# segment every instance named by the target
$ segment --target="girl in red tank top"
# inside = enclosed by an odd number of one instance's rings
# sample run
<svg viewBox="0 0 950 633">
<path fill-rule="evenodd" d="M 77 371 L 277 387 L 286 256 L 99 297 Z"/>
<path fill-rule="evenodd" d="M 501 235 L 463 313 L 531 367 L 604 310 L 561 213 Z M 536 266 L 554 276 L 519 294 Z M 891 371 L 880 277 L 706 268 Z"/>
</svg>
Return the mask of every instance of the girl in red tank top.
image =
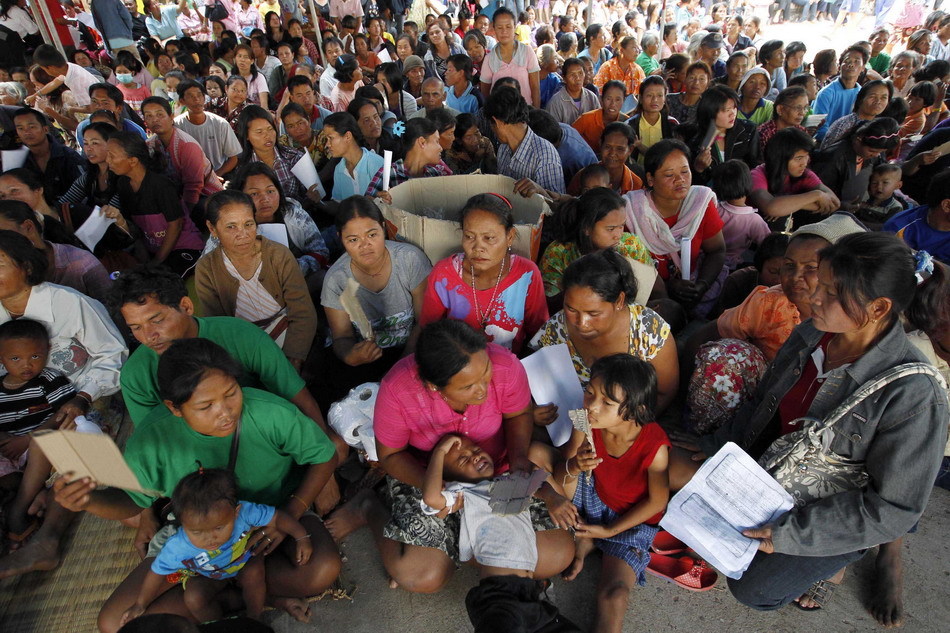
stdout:
<svg viewBox="0 0 950 633">
<path fill-rule="evenodd" d="M 572 456 L 557 469 L 556 478 L 563 483 L 566 495 L 578 509 L 580 521 L 575 527 L 576 551 L 574 561 L 564 574 L 565 579 L 572 580 L 582 569 L 586 555 L 596 546 L 604 553 L 599 587 L 645 585 L 645 569 L 650 559 L 649 548 L 658 530 L 658 523 L 669 500 L 668 458 L 670 443 L 664 431 L 653 420 L 657 394 L 657 380 L 653 365 L 627 354 L 617 354 L 601 358 L 592 366 L 590 381 L 585 392 L 584 405 L 591 427 L 592 444 L 583 432 L 575 430 L 565 453 Z M 607 621 L 624 617 L 614 609 L 598 609 L 596 630 L 619 630 L 621 624 Z"/>
</svg>

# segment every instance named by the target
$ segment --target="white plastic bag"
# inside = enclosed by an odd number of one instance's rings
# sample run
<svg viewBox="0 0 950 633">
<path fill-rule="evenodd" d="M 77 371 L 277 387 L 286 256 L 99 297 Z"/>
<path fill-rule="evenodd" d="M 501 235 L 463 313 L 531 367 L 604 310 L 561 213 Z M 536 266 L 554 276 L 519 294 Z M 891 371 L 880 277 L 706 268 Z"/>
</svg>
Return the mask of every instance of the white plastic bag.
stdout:
<svg viewBox="0 0 950 633">
<path fill-rule="evenodd" d="M 370 461 L 378 461 L 373 430 L 373 413 L 380 383 L 364 383 L 351 390 L 345 398 L 331 405 L 328 418 L 331 428 L 340 435 L 349 446 L 359 449 L 365 452 Z"/>
</svg>

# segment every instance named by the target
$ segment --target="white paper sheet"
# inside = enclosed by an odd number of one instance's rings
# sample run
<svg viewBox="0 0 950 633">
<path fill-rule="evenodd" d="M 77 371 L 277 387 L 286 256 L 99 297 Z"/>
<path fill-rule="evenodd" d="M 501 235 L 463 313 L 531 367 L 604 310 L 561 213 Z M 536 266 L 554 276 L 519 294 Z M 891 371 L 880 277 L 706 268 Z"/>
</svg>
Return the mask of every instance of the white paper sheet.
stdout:
<svg viewBox="0 0 950 633">
<path fill-rule="evenodd" d="M 687 238 L 683 238 L 680 242 L 680 258 L 681 262 L 680 266 L 682 274 L 682 279 L 686 280 L 690 280 L 691 276 L 691 239 Z"/>
<path fill-rule="evenodd" d="M 76 237 L 82 241 L 91 252 L 102 238 L 110 225 L 116 222 L 114 219 L 108 218 L 103 214 L 100 207 L 96 206 L 88 218 L 75 232 Z"/>
<path fill-rule="evenodd" d="M 281 223 L 266 223 L 258 225 L 258 234 L 272 241 L 277 242 L 289 248 L 289 241 L 286 226 Z"/>
<path fill-rule="evenodd" d="M 686 486 L 671 499 L 661 526 L 693 549 L 703 558 L 728 577 L 738 579 L 749 566 L 758 548 L 758 541 L 741 535 L 741 531 L 773 522 L 793 507 L 793 499 L 774 479 L 737 445 L 730 442 L 707 460 Z"/>
<path fill-rule="evenodd" d="M 376 53 L 381 63 L 389 63 L 393 61 L 393 60 L 386 47 L 383 47 L 380 51 Z"/>
<path fill-rule="evenodd" d="M 825 114 L 812 114 L 805 118 L 802 124 L 805 128 L 815 127 L 819 127 L 829 115 Z"/>
<path fill-rule="evenodd" d="M 20 148 L 12 150 L 3 150 L 0 154 L 0 160 L 2 160 L 2 167 L 4 172 L 21 167 L 24 165 L 29 154 L 29 148 L 24 146 Z"/>
<path fill-rule="evenodd" d="M 383 180 L 382 185 L 382 191 L 388 191 L 393 157 L 392 151 L 388 150 L 384 150 Z"/>
<path fill-rule="evenodd" d="M 568 415 L 569 410 L 583 407 L 583 390 L 573 365 L 567 344 L 543 347 L 521 361 L 527 374 L 530 388 L 535 401 L 538 405 L 555 404 L 558 408 L 558 418 L 546 427 L 554 445 L 561 446 L 569 440 L 573 429 L 572 423 Z"/>
<path fill-rule="evenodd" d="M 326 193 L 317 173 L 317 171 L 309 153 L 305 152 L 301 158 L 290 170 L 307 189 L 316 184 L 321 198 L 326 197 Z"/>
</svg>

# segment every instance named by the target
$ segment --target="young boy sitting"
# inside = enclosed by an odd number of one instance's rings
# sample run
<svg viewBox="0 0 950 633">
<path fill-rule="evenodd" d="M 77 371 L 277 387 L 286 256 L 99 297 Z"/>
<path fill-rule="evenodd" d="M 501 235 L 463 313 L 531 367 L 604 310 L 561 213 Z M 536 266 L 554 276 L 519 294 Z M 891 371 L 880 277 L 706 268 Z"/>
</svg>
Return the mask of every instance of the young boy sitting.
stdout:
<svg viewBox="0 0 950 633">
<path fill-rule="evenodd" d="M 606 167 L 599 163 L 595 163 L 584 168 L 579 172 L 577 177 L 580 184 L 580 194 L 585 193 L 591 189 L 599 187 L 611 188 L 610 176 Z"/>
<path fill-rule="evenodd" d="M 944 263 L 950 263 L 950 168 L 937 174 L 929 184 L 923 205 L 898 213 L 885 223 L 883 230 L 895 233 L 912 248 L 925 251 Z"/>
<path fill-rule="evenodd" d="M 880 230 L 885 222 L 905 208 L 903 204 L 894 194 L 902 185 L 902 169 L 899 165 L 892 163 L 882 163 L 875 166 L 869 181 L 868 192 L 868 199 L 859 206 L 854 214 L 871 230 Z"/>
<path fill-rule="evenodd" d="M 41 323 L 28 319 L 18 319 L 5 322 L 0 327 L 0 362 L 6 371 L 0 387 L 0 487 L 7 490 L 16 489 L 16 494 L 6 513 L 6 530 L 11 549 L 15 549 L 32 534 L 39 525 L 38 521 L 28 515 L 28 510 L 35 497 L 42 489 L 51 469 L 50 463 L 38 449 L 29 451 L 32 432 L 59 428 L 61 421 L 56 414 L 61 406 L 76 396 L 75 389 L 68 379 L 57 370 L 47 367 L 49 352 L 49 333 Z M 24 473 L 17 487 L 15 483 L 19 472 Z"/>
<path fill-rule="evenodd" d="M 450 434 L 443 437 L 433 450 L 423 486 L 423 511 L 427 514 L 436 514 L 445 508 L 455 506 L 460 494 L 464 499 L 459 540 L 460 561 L 475 560 L 480 566 L 480 584 L 468 592 L 466 599 L 467 610 L 476 633 L 554 631 L 567 633 L 580 630 L 560 615 L 553 605 L 540 599 L 544 584 L 532 578 L 538 559 L 536 538 L 528 508 L 517 514 L 494 514 L 489 504 L 494 468 L 492 457 L 468 437 Z M 576 508 L 566 501 L 561 507 L 573 512 L 576 520 Z"/>
</svg>

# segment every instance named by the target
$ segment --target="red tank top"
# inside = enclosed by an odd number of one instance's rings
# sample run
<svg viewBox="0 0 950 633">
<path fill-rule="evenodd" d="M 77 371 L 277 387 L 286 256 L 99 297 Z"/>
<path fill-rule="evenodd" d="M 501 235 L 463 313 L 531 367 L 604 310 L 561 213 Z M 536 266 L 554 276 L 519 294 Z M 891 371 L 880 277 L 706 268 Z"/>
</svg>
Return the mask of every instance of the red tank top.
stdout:
<svg viewBox="0 0 950 633">
<path fill-rule="evenodd" d="M 670 447 L 670 442 L 666 434 L 656 422 L 645 424 L 628 450 L 620 458 L 609 455 L 602 439 L 602 430 L 593 429 L 594 446 L 598 456 L 604 460 L 595 470 L 595 490 L 602 501 L 613 511 L 621 515 L 648 496 L 648 468 L 652 463 L 657 452 L 663 446 Z M 664 513 L 661 512 L 644 522 L 651 524 L 658 523 Z"/>
</svg>

